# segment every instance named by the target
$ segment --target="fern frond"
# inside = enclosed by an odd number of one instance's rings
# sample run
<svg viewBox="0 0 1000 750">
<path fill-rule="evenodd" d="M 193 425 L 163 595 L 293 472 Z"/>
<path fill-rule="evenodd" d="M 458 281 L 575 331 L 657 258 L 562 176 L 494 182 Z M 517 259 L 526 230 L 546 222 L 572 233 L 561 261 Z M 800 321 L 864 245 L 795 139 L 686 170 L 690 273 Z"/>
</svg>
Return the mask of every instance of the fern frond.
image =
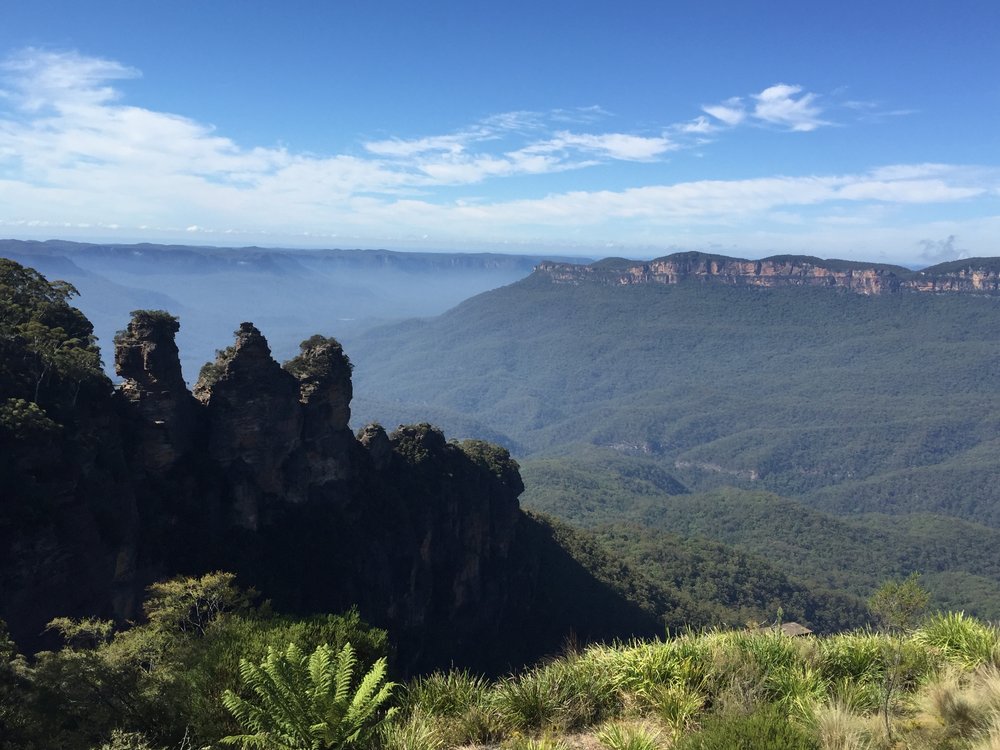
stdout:
<svg viewBox="0 0 1000 750">
<path fill-rule="evenodd" d="M 334 700 L 338 702 L 347 700 L 349 694 L 351 681 L 356 660 L 353 648 L 350 643 L 345 643 L 337 658 L 337 668 L 335 682 L 336 686 Z"/>
</svg>

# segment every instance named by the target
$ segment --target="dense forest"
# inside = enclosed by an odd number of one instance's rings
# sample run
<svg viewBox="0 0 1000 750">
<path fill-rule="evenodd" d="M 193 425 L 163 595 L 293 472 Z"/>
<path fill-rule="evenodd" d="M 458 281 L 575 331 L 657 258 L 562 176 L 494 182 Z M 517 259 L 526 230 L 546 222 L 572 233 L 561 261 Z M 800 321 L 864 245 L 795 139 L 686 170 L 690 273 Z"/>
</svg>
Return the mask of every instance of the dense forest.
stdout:
<svg viewBox="0 0 1000 750">
<path fill-rule="evenodd" d="M 651 284 L 558 283 L 538 272 L 524 281 L 481 295 L 436 318 L 386 326 L 349 340 L 358 368 L 357 413 L 390 422 L 420 411 L 456 435 L 485 431 L 514 452 L 525 476 L 524 505 L 590 528 L 626 520 L 650 529 L 731 544 L 813 584 L 865 595 L 885 576 L 922 572 L 936 604 L 1000 617 L 996 548 L 999 425 L 997 411 L 987 408 L 1000 375 L 1000 300 L 992 296 L 907 293 L 866 295 L 834 289 L 801 287 L 761 289 L 699 283 Z"/>
</svg>

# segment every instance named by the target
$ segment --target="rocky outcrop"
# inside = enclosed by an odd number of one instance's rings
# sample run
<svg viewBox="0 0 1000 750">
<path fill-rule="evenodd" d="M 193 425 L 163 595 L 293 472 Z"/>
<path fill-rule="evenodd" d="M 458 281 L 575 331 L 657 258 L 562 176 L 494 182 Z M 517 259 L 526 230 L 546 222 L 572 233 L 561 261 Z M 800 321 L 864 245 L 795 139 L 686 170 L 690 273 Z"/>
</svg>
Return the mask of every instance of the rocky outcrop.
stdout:
<svg viewBox="0 0 1000 750">
<path fill-rule="evenodd" d="M 809 287 L 840 289 L 861 294 L 872 295 L 904 291 L 1000 294 L 1000 268 L 996 259 L 977 259 L 933 267 L 916 272 L 900 266 L 822 259 L 805 256 L 775 256 L 758 260 L 751 260 L 690 252 L 676 254 L 645 262 L 611 259 L 588 265 L 544 262 L 535 267 L 535 274 L 558 284 L 597 283 L 607 285 L 663 284 L 668 285 L 691 282 L 762 288 Z"/>
<path fill-rule="evenodd" d="M 922 292 L 949 292 L 1000 295 L 1000 269 L 997 259 L 983 259 L 953 262 L 925 269 L 916 273 L 906 284 L 907 288 Z"/>
<path fill-rule="evenodd" d="M 370 424 L 359 431 L 356 437 L 360 445 L 366 449 L 376 471 L 380 471 L 389 466 L 392 454 L 392 445 L 383 427 L 378 424 Z"/>
<path fill-rule="evenodd" d="M 483 641 L 500 642 L 528 611 L 526 588 L 531 582 L 520 562 L 510 559 L 521 516 L 516 496 L 523 490 L 516 464 L 505 450 L 484 443 L 454 444 L 429 425 L 403 426 L 389 435 L 379 425 L 369 425 L 356 438 L 350 429 L 351 363 L 336 340 L 318 335 L 302 343 L 299 355 L 282 366 L 272 359 L 266 339 L 252 323 L 241 323 L 234 342 L 204 367 L 192 397 L 181 378 L 176 344 L 177 320 L 164 312 L 139 311 L 116 340 L 115 368 L 124 379 L 117 392 L 120 422 L 138 517 L 136 534 L 125 556 L 134 593 L 151 580 L 179 571 L 233 570 L 268 595 L 280 610 L 295 612 L 337 611 L 357 605 L 368 620 L 391 629 L 400 645 L 405 670 L 437 663 L 443 653 L 466 663 L 484 663 Z"/>
<path fill-rule="evenodd" d="M 174 337 L 179 328 L 177 318 L 160 311 L 136 311 L 125 330 L 119 332 L 115 339 L 115 372 L 124 379 L 116 395 L 127 404 L 126 417 L 131 420 L 138 439 L 132 443 L 133 448 L 142 452 L 137 461 L 152 474 L 162 474 L 173 467 L 192 450 L 196 427 L 196 404 L 184 383 L 179 362 L 179 355 Z"/>
<path fill-rule="evenodd" d="M 204 371 L 195 389 L 196 396 L 205 406 L 207 426 L 207 454 L 222 473 L 222 487 L 231 500 L 236 520 L 248 529 L 257 529 L 264 507 L 280 501 L 301 502 L 305 498 L 303 482 L 289 470 L 294 466 L 293 457 L 301 449 L 303 416 L 299 401 L 298 381 L 273 360 L 268 343 L 254 325 L 244 321 L 236 332 L 235 344 L 220 352 L 216 362 Z"/>
<path fill-rule="evenodd" d="M 336 339 L 320 336 L 314 336 L 300 344 L 300 354 L 283 365 L 298 381 L 303 418 L 302 441 L 310 483 L 316 487 L 350 478 L 352 471 L 350 456 L 355 441 L 349 426 L 351 400 L 353 393 L 351 378 L 352 365 Z"/>
<path fill-rule="evenodd" d="M 396 669 L 402 674 L 453 664 L 494 671 L 525 663 L 557 648 L 571 630 L 582 640 L 655 634 L 658 625 L 618 593 L 594 584 L 591 576 L 520 510 L 517 499 L 523 488 L 517 465 L 505 449 L 481 441 L 451 442 L 429 424 L 401 426 L 388 435 L 380 425 L 368 425 L 355 436 L 350 430 L 351 364 L 338 342 L 318 335 L 302 343 L 300 354 L 282 366 L 274 361 L 262 333 L 250 323 L 241 323 L 234 342 L 205 367 L 192 396 L 181 378 L 175 336 L 179 321 L 164 312 L 140 311 L 116 338 L 115 366 L 123 381 L 113 396 L 76 403 L 80 422 L 91 426 L 81 451 L 60 453 L 58 465 L 35 467 L 46 480 L 14 500 L 17 506 L 52 509 L 30 532 L 12 536 L 16 547 L 0 559 L 0 613 L 25 648 L 41 646 L 37 635 L 54 616 L 113 616 L 122 621 L 141 617 L 135 606 L 149 582 L 174 575 L 229 570 L 270 598 L 276 611 L 309 614 L 358 607 L 364 619 L 389 630 L 398 649 Z M 569 607 L 580 591 L 588 591 L 601 606 Z M 556 560 L 560 580 L 551 580 Z"/>
</svg>

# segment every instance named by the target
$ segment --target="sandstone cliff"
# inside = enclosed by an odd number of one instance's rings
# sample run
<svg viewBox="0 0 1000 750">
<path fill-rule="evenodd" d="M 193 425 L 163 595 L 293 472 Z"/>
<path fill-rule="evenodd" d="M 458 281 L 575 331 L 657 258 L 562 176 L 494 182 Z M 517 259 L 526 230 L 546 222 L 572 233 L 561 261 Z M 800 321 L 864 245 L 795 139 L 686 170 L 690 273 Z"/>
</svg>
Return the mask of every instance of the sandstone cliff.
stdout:
<svg viewBox="0 0 1000 750">
<path fill-rule="evenodd" d="M 608 285 L 659 284 L 669 285 L 690 281 L 762 288 L 797 287 L 819 287 L 845 290 L 861 294 L 897 293 L 901 291 L 1000 294 L 1000 262 L 994 258 L 973 259 L 945 264 L 915 271 L 899 266 L 838 260 L 826 260 L 805 256 L 775 256 L 758 260 L 750 260 L 692 252 L 687 252 L 643 262 L 614 258 L 587 265 L 544 262 L 535 267 L 535 274 L 560 284 L 598 283 Z"/>
<path fill-rule="evenodd" d="M 516 463 L 503 448 L 479 441 L 451 442 L 429 424 L 402 426 L 390 433 L 371 424 L 355 435 L 350 431 L 351 364 L 337 341 L 318 335 L 302 343 L 300 354 L 282 366 L 273 360 L 265 337 L 250 322 L 239 325 L 234 342 L 205 367 L 192 395 L 182 381 L 174 337 L 179 322 L 167 313 L 140 311 L 116 338 L 115 367 L 123 381 L 113 394 L 80 404 L 101 448 L 91 454 L 48 455 L 30 448 L 38 462 L 36 495 L 52 512 L 16 529 L 19 554 L 0 558 L 0 615 L 27 649 L 35 646 L 47 620 L 59 615 L 135 618 L 143 587 L 162 577 L 226 569 L 266 594 L 278 611 L 298 613 L 331 612 L 357 606 L 366 619 L 389 630 L 398 646 L 398 669 L 405 672 L 454 663 L 490 671 L 515 666 L 556 648 L 571 630 L 583 639 L 656 633 L 657 621 L 593 579 L 520 510 L 517 498 L 523 488 Z M 52 459 L 70 466 L 75 482 L 55 481 Z"/>
</svg>

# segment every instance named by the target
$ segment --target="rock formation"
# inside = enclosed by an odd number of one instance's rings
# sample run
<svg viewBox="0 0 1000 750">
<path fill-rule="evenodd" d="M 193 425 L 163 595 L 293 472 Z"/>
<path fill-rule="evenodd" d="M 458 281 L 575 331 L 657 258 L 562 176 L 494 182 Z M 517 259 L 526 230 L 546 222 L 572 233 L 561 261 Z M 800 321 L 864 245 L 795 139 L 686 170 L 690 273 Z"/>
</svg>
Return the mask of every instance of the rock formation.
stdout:
<svg viewBox="0 0 1000 750">
<path fill-rule="evenodd" d="M 171 468 L 192 449 L 195 431 L 196 405 L 183 380 L 174 336 L 180 327 L 176 318 L 164 312 L 137 311 L 125 330 L 119 332 L 115 340 L 115 372 L 125 379 L 117 394 L 129 407 L 127 412 L 134 422 L 133 429 L 141 437 L 132 445 L 143 452 L 139 461 L 148 472 L 160 474 Z"/>
<path fill-rule="evenodd" d="M 182 381 L 175 338 L 179 321 L 165 312 L 138 311 L 116 339 L 115 367 L 124 380 L 112 397 L 76 405 L 92 433 L 101 435 L 98 448 L 61 457 L 75 481 L 40 484 L 30 502 L 49 501 L 54 513 L 21 535 L 18 557 L 0 558 L 0 615 L 26 648 L 40 646 L 37 635 L 52 616 L 113 616 L 122 621 L 140 616 L 135 604 L 148 583 L 173 575 L 228 569 L 269 597 L 278 611 L 308 614 L 358 607 L 366 619 L 391 631 L 398 648 L 397 667 L 404 672 L 453 664 L 496 670 L 525 662 L 555 648 L 572 629 L 581 639 L 655 633 L 657 624 L 618 595 L 601 588 L 520 510 L 517 498 L 523 488 L 516 463 L 503 448 L 478 441 L 450 442 L 430 424 L 401 426 L 390 434 L 375 424 L 354 435 L 350 430 L 351 366 L 338 341 L 318 335 L 302 343 L 300 354 L 282 366 L 273 360 L 266 340 L 250 322 L 239 325 L 234 343 L 204 368 L 192 396 Z M 576 596 L 554 609 L 548 602 L 577 589 L 601 598 L 601 607 L 571 610 Z M 558 560 L 563 579 L 556 585 L 547 579 L 548 561 Z M 77 561 L 71 565 L 42 563 L 43 559 Z"/>
</svg>

